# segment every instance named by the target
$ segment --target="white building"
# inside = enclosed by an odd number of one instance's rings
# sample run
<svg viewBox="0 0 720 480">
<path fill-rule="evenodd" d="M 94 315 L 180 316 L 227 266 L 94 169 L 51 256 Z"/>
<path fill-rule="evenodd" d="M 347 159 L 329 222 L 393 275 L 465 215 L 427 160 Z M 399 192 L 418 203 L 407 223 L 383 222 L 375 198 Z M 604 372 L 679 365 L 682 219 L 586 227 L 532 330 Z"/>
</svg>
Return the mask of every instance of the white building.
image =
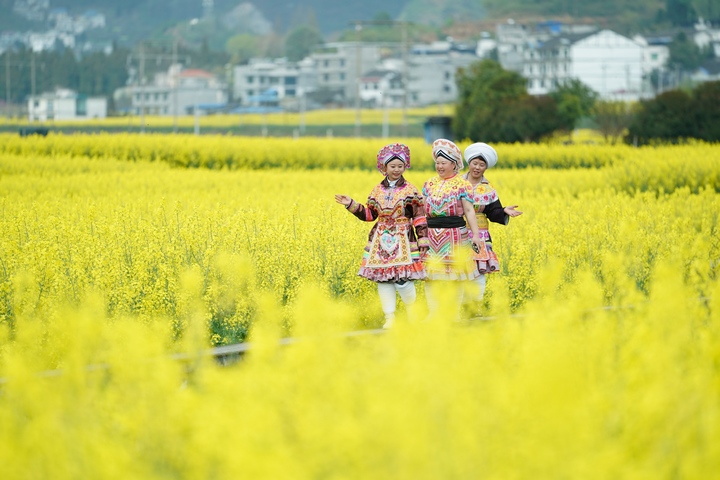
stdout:
<svg viewBox="0 0 720 480">
<path fill-rule="evenodd" d="M 18 14 L 29 20 L 36 21 L 41 21 L 45 19 L 49 6 L 49 0 L 15 0 L 13 6 L 13 11 Z"/>
<path fill-rule="evenodd" d="M 408 106 L 422 106 L 455 102 L 457 98 L 456 75 L 458 68 L 465 67 L 479 60 L 474 48 L 469 49 L 460 47 L 452 42 L 436 42 L 423 46 L 414 46 L 409 57 L 408 74 Z"/>
<path fill-rule="evenodd" d="M 46 50 L 50 50 L 61 44 L 66 48 L 74 49 L 75 43 L 75 37 L 73 34 L 61 32 L 54 30 L 39 33 L 35 32 L 29 33 L 27 37 L 27 44 L 30 49 L 35 52 L 40 52 Z"/>
<path fill-rule="evenodd" d="M 477 57 L 482 58 L 488 58 L 492 52 L 496 50 L 498 45 L 496 40 L 490 36 L 489 32 L 481 32 L 481 38 L 477 41 L 476 53 Z"/>
<path fill-rule="evenodd" d="M 29 97 L 28 103 L 29 121 L 65 120 L 80 120 L 98 118 L 105 118 L 107 115 L 107 99 L 104 97 L 89 97 L 67 89 L 59 89 L 54 92 Z"/>
<path fill-rule="evenodd" d="M 636 35 L 632 39 L 644 48 L 643 57 L 642 70 L 644 75 L 648 75 L 654 71 L 661 71 L 665 70 L 667 62 L 669 58 L 669 46 L 670 41 L 664 37 Z"/>
<path fill-rule="evenodd" d="M 174 65 L 165 73 L 156 75 L 153 83 L 149 85 L 134 85 L 130 87 L 131 92 L 131 111 L 137 115 L 143 114 L 166 116 L 181 115 L 192 113 L 197 106 L 201 110 L 219 107 L 227 103 L 227 95 L 225 85 L 209 72 L 199 69 L 184 69 L 179 65 Z"/>
<path fill-rule="evenodd" d="M 382 45 L 360 42 L 337 42 L 326 44 L 314 51 L 309 57 L 313 63 L 317 80 L 316 88 L 336 92 L 346 103 L 356 100 L 359 90 L 358 86 L 364 72 L 375 69 L 382 59 Z"/>
<path fill-rule="evenodd" d="M 397 70 L 383 69 L 378 69 L 363 73 L 361 81 L 361 89 L 360 94 L 363 106 L 379 108 L 380 107 L 397 108 L 402 106 L 403 102 L 404 93 L 401 74 Z"/>
<path fill-rule="evenodd" d="M 643 97 L 643 66 L 644 50 L 643 46 L 632 40 L 609 30 L 602 30 L 596 33 L 584 34 L 563 34 L 553 37 L 546 41 L 535 41 L 526 52 L 522 73 L 528 80 L 528 92 L 535 95 L 546 94 L 571 79 L 577 79 L 599 94 L 602 99 L 632 101 Z"/>
<path fill-rule="evenodd" d="M 271 88 L 276 92 L 279 100 L 299 98 L 316 87 L 316 76 L 312 61 L 308 60 L 295 63 L 283 59 L 253 59 L 246 65 L 235 66 L 233 70 L 233 98 L 243 104 L 251 103 L 249 99 L 254 98 Z"/>
</svg>

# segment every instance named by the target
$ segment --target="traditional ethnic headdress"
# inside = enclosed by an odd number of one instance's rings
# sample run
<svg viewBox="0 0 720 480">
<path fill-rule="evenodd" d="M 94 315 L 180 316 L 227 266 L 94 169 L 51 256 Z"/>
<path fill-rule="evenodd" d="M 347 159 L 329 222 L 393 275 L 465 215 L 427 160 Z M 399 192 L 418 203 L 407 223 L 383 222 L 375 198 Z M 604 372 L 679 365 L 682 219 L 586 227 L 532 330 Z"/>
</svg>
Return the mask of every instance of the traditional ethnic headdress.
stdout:
<svg viewBox="0 0 720 480">
<path fill-rule="evenodd" d="M 488 168 L 495 166 L 498 160 L 498 155 L 495 149 L 486 143 L 477 142 L 479 143 L 474 143 L 467 147 L 464 152 L 465 159 L 469 164 L 471 160 L 480 157 L 486 162 Z"/>
<path fill-rule="evenodd" d="M 399 159 L 404 162 L 406 168 L 410 169 L 410 150 L 406 145 L 398 143 L 387 145 L 380 150 L 377 155 L 377 167 L 382 173 L 382 168 L 389 162 L 394 159 Z"/>
<path fill-rule="evenodd" d="M 462 154 L 456 144 L 449 140 L 445 139 L 437 139 L 432 145 L 432 152 L 433 158 L 436 162 L 440 158 L 444 158 L 453 162 L 456 164 L 458 170 L 462 170 L 464 166 Z"/>
</svg>

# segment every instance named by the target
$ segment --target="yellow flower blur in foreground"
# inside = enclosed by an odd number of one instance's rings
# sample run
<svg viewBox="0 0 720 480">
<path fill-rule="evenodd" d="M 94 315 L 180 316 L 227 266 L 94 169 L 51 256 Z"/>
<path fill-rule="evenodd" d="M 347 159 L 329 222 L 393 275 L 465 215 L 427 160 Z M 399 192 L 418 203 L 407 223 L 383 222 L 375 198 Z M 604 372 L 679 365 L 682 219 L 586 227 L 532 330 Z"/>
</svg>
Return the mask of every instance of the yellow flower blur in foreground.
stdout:
<svg viewBox="0 0 720 480">
<path fill-rule="evenodd" d="M 288 165 L 255 169 L 186 169 L 177 163 L 145 157 L 120 157 L 113 152 L 131 150 L 134 140 L 99 136 L 18 143 L 3 137 L 0 152 L 0 478 L 183 478 L 247 476 L 253 478 L 643 478 L 708 478 L 720 457 L 718 356 L 720 307 L 717 164 L 705 145 L 644 149 L 595 149 L 599 165 L 561 168 L 549 149 L 533 168 L 489 170 L 488 176 L 506 204 L 518 204 L 525 214 L 491 230 L 502 271 L 489 276 L 482 322 L 442 315 L 432 319 L 401 317 L 391 332 L 345 337 L 342 332 L 375 328 L 383 321 L 374 285 L 356 276 L 370 224 L 358 222 L 333 201 L 333 193 L 346 193 L 361 202 L 382 177 L 365 166 L 346 164 L 340 148 L 332 166 L 307 168 L 308 145 L 287 140 Z M 234 366 L 221 367 L 198 351 L 247 339 L 252 343 L 248 355 Z M 406 179 L 418 186 L 431 175 L 420 148 Z M 532 158 L 521 146 L 507 146 L 508 157 Z M 162 152 L 162 138 L 150 136 L 147 152 Z M 180 144 L 167 140 L 166 158 L 183 150 Z M 356 144 L 376 153 L 377 141 Z M 297 341 L 281 346 L 278 339 L 290 335 Z M 423 284 L 419 282 L 418 302 L 424 306 Z M 450 303 L 458 294 L 449 290 L 443 300 Z M 579 151 L 567 150 L 572 158 L 583 159 Z"/>
</svg>

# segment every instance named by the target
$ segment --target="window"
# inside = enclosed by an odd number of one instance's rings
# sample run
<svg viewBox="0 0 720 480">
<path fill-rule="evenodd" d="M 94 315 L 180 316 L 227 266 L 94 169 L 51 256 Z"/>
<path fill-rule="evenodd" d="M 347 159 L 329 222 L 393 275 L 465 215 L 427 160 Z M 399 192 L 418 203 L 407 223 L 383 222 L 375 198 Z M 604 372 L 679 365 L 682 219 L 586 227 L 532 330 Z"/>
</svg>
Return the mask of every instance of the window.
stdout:
<svg viewBox="0 0 720 480">
<path fill-rule="evenodd" d="M 445 93 L 449 93 L 450 91 L 450 87 L 449 85 L 445 85 L 443 86 L 443 90 Z"/>
<path fill-rule="evenodd" d="M 295 77 L 285 77 L 284 80 L 284 84 L 287 85 L 296 85 L 297 83 L 297 78 Z"/>
<path fill-rule="evenodd" d="M 325 82 L 329 81 L 329 75 L 327 74 L 323 74 L 323 79 Z"/>
<path fill-rule="evenodd" d="M 247 76 L 246 79 L 247 79 L 247 83 L 251 84 L 253 83 L 255 78 L 253 77 L 255 76 Z"/>
<path fill-rule="evenodd" d="M 449 80 L 451 77 L 451 73 L 447 71 L 445 73 L 444 71 L 444 76 L 445 80 Z"/>
<path fill-rule="evenodd" d="M 345 73 L 341 73 L 339 74 L 340 80 L 345 80 Z"/>
<path fill-rule="evenodd" d="M 329 66 L 329 62 L 328 60 L 324 60 L 323 63 L 323 67 L 327 68 Z"/>
<path fill-rule="evenodd" d="M 345 61 L 344 59 L 340 59 L 339 63 L 340 67 L 344 67 L 345 65 Z"/>
<path fill-rule="evenodd" d="M 653 61 L 657 61 L 658 59 L 658 55 L 657 53 L 653 53 L 651 54 L 651 58 Z"/>
<path fill-rule="evenodd" d="M 294 89 L 287 89 L 286 91 L 286 95 L 289 96 L 296 96 L 296 90 Z"/>
</svg>

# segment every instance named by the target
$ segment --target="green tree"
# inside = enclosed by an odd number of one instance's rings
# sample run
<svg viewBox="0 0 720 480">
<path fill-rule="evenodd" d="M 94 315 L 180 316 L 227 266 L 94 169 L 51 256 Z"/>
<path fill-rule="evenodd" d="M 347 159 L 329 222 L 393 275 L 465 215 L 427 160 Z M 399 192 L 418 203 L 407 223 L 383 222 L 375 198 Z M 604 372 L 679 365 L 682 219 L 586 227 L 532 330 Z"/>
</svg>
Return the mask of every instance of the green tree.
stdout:
<svg viewBox="0 0 720 480">
<path fill-rule="evenodd" d="M 662 16 L 664 20 L 669 21 L 674 26 L 691 26 L 697 19 L 697 14 L 692 4 L 691 0 L 666 0 L 665 9 Z"/>
<path fill-rule="evenodd" d="M 285 56 L 291 61 L 297 61 L 301 60 L 311 53 L 313 47 L 323 42 L 323 38 L 321 34 L 317 29 L 306 26 L 301 26 L 291 31 L 286 37 L 284 46 L 285 52 Z"/>
<path fill-rule="evenodd" d="M 628 104 L 621 101 L 597 101 L 593 107 L 592 116 L 596 124 L 598 129 L 603 136 L 606 142 L 608 141 L 613 145 L 622 138 L 630 125 L 632 120 L 632 114 Z"/>
<path fill-rule="evenodd" d="M 456 81 L 458 88 L 458 97 L 455 116 L 453 120 L 453 130 L 456 138 L 465 139 L 497 141 L 503 130 L 500 120 L 503 116 L 504 110 L 515 101 L 527 96 L 526 85 L 526 80 L 518 73 L 506 70 L 497 62 L 493 60 L 483 60 L 474 63 L 466 68 L 459 68 L 456 77 Z"/>
<path fill-rule="evenodd" d="M 593 107 L 598 97 L 597 93 L 577 79 L 573 79 L 565 84 L 559 86 L 549 95 L 555 100 L 562 124 L 562 128 L 568 131 L 572 131 L 575 127 L 579 119 L 590 115 Z"/>
<path fill-rule="evenodd" d="M 536 96 L 525 95 L 519 98 L 510 100 L 505 103 L 499 114 L 498 136 L 491 141 L 514 142 L 537 142 L 563 127 L 563 120 L 558 110 L 556 101 L 548 95 Z"/>
<path fill-rule="evenodd" d="M 259 40 L 256 36 L 248 34 L 240 34 L 234 36 L 227 40 L 225 49 L 231 58 L 231 62 L 237 64 L 246 62 L 251 58 L 257 56 L 260 50 Z"/>
<path fill-rule="evenodd" d="M 687 36 L 684 32 L 680 32 L 669 45 L 669 57 L 667 63 L 670 68 L 677 65 L 685 71 L 694 71 L 701 65 L 704 59 L 703 53 L 697 45 L 691 40 Z"/>
<path fill-rule="evenodd" d="M 714 82 L 706 82 L 697 87 L 693 92 L 692 109 L 695 115 L 695 123 L 697 126 L 697 137 L 709 142 L 720 142 L 720 81 Z"/>
<path fill-rule="evenodd" d="M 641 101 L 629 127 L 627 140 L 644 144 L 657 140 L 676 142 L 686 138 L 693 138 L 696 134 L 695 115 L 692 109 L 692 102 L 689 94 L 680 90 L 672 90 L 663 93 L 650 100 Z"/>
</svg>

